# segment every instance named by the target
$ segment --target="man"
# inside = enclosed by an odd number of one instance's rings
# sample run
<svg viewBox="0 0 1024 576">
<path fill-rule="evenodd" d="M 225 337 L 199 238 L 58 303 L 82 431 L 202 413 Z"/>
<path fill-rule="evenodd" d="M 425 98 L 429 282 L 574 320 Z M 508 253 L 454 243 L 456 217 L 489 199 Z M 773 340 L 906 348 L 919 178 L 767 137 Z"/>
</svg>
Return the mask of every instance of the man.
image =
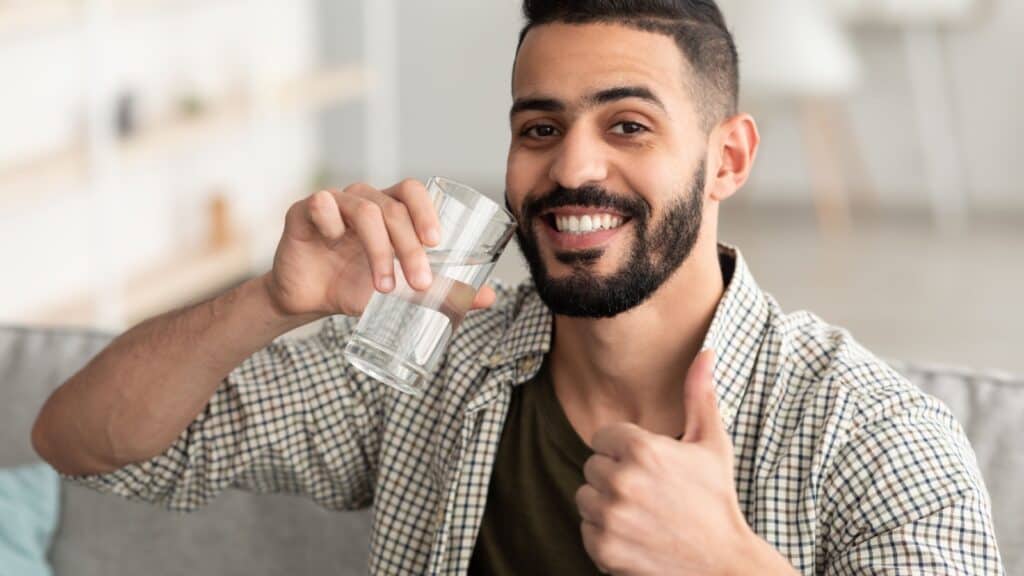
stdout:
<svg viewBox="0 0 1024 576">
<path fill-rule="evenodd" d="M 514 64 L 506 202 L 518 220 L 517 241 L 530 266 L 532 282 L 483 289 L 422 398 L 403 395 L 356 372 L 341 359 L 341 348 L 373 289 L 393 290 L 395 258 L 417 290 L 432 282 L 424 248 L 437 242 L 438 222 L 421 183 L 409 180 L 383 191 L 361 184 L 312 196 L 290 208 L 272 271 L 204 304 L 149 320 L 122 335 L 52 396 L 38 418 L 32 437 L 39 452 L 66 476 L 103 490 L 184 510 L 197 509 L 227 487 L 298 492 L 333 510 L 375 506 L 370 569 L 372 573 L 613 574 L 1000 574 L 987 494 L 966 438 L 946 408 L 913 387 L 849 336 L 806 312 L 787 315 L 757 287 L 738 250 L 717 243 L 718 208 L 749 178 L 759 139 L 753 118 L 737 112 L 736 52 L 720 13 L 712 0 L 525 1 L 526 25 Z M 319 335 L 299 341 L 271 340 L 293 327 L 330 315 Z"/>
</svg>

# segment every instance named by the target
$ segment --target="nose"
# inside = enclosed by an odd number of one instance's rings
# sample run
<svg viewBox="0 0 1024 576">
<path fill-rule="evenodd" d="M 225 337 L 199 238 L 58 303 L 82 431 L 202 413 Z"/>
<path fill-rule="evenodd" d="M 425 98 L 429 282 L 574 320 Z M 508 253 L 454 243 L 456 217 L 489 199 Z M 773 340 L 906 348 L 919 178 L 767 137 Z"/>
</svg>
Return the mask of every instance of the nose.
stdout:
<svg viewBox="0 0 1024 576">
<path fill-rule="evenodd" d="M 568 131 L 560 143 L 558 153 L 551 166 L 549 174 L 550 179 L 565 188 L 570 189 L 579 188 L 589 183 L 604 181 L 607 176 L 607 162 L 602 149 L 602 142 L 580 127 Z"/>
</svg>

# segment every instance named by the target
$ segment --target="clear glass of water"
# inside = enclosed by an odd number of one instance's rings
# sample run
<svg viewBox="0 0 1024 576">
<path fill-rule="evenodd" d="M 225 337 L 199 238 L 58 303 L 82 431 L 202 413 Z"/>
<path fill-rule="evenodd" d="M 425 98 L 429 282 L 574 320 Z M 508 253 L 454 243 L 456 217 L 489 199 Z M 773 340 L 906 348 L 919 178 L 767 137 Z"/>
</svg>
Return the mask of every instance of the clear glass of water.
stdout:
<svg viewBox="0 0 1024 576">
<path fill-rule="evenodd" d="M 344 351 L 345 359 L 361 371 L 404 392 L 420 396 L 424 384 L 437 368 L 451 339 L 514 232 L 516 224 L 514 218 L 504 207 L 469 187 L 445 178 L 432 177 L 426 185 L 436 208 L 441 227 L 441 242 L 435 247 L 427 247 L 427 253 L 433 275 L 432 285 L 426 291 L 418 291 L 409 286 L 397 259 L 395 263 L 395 289 L 387 294 L 375 291 Z"/>
</svg>

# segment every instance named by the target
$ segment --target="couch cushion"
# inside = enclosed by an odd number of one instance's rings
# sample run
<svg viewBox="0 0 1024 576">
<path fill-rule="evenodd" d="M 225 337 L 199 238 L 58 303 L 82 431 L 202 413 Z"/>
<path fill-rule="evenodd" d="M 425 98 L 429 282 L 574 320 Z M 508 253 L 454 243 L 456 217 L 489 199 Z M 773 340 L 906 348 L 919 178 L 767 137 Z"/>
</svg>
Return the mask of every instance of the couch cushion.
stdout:
<svg viewBox="0 0 1024 576">
<path fill-rule="evenodd" d="M 1001 373 L 985 372 L 958 367 L 893 363 L 894 367 L 925 391 L 943 401 L 952 411 L 963 427 L 976 454 L 979 467 L 990 494 L 997 540 L 1009 574 L 1024 574 L 1024 496 L 1019 487 L 1024 478 L 1024 450 L 1017 444 L 1024 435 L 1024 379 Z"/>
<path fill-rule="evenodd" d="M 343 513 L 329 512 L 308 501 L 292 495 L 261 495 L 231 490 L 202 510 L 187 515 L 99 493 L 65 482 L 63 486 L 61 522 L 50 554 L 56 575 L 95 576 L 146 575 L 243 575 L 316 574 L 350 575 L 366 574 L 369 542 L 370 512 Z M 31 426 L 46 397 L 108 343 L 112 335 L 88 331 L 0 326 L 0 444 L 0 466 L 11 466 L 38 460 L 31 447 Z"/>
<path fill-rule="evenodd" d="M 94 355 L 110 341 L 111 335 L 92 331 L 25 328 L 0 325 L 0 439 L 0 467 L 13 466 L 37 461 L 30 439 L 32 423 L 49 394 L 84 365 Z"/>
<path fill-rule="evenodd" d="M 230 491 L 199 512 L 181 515 L 65 484 L 62 523 L 52 552 L 57 574 L 97 575 L 140 574 L 263 574 L 298 573 L 365 574 L 370 513 L 332 513 L 291 495 L 260 495 Z M 1014 443 L 1024 435 L 1024 381 L 1007 375 L 976 372 L 964 369 L 893 363 L 907 378 L 949 405 L 969 436 L 991 496 L 1000 548 L 1009 573 L 1024 573 L 1024 514 L 1024 499 L 1015 486 L 1024 478 L 1024 453 Z M 81 330 L 35 329 L 0 326 L 0 439 L 0 466 L 11 466 L 36 460 L 30 445 L 31 423 L 48 394 L 76 371 L 109 342 L 111 335 Z"/>
<path fill-rule="evenodd" d="M 52 571 L 47 558 L 52 539 L 57 527 L 59 515 L 59 498 L 60 480 L 54 470 L 44 464 L 39 463 L 15 468 L 0 468 L 0 566 L 5 574 L 16 574 L 20 576 L 50 576 Z"/>
</svg>

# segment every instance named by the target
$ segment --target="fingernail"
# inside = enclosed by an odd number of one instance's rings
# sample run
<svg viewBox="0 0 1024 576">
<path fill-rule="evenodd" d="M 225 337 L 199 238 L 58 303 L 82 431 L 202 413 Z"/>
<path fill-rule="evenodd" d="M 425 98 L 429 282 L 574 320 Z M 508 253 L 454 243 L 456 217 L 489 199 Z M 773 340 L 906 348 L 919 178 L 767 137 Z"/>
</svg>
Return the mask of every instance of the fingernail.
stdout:
<svg viewBox="0 0 1024 576">
<path fill-rule="evenodd" d="M 440 241 L 440 235 L 439 231 L 435 228 L 430 228 L 425 232 L 426 240 L 429 244 L 434 245 L 438 244 Z"/>
<path fill-rule="evenodd" d="M 391 291 L 394 287 L 394 279 L 390 276 L 385 276 L 380 279 L 380 287 L 382 291 Z"/>
</svg>

